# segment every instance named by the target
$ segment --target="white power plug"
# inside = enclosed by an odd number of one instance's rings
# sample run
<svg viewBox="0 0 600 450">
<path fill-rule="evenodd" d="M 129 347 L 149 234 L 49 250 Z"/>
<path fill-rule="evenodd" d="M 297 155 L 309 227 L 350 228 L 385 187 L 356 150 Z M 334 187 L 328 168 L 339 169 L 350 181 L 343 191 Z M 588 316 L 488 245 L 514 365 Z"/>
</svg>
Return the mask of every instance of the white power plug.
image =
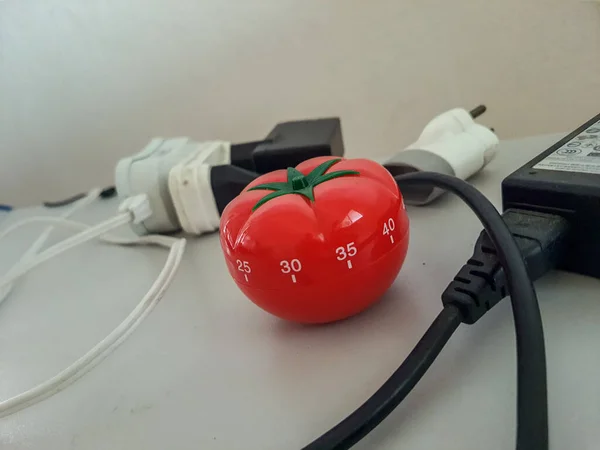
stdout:
<svg viewBox="0 0 600 450">
<path fill-rule="evenodd" d="M 428 123 L 417 140 L 385 162 L 384 166 L 394 175 L 417 171 L 428 171 L 442 173 L 455 176 L 464 180 L 478 172 L 490 162 L 495 156 L 499 142 L 498 138 L 493 131 L 475 122 L 472 113 L 458 108 L 446 112 L 437 116 Z M 434 187 L 429 188 L 408 186 L 401 186 L 404 199 L 407 204 L 422 205 L 429 203 L 444 192 Z"/>
<path fill-rule="evenodd" d="M 212 191 L 211 180 L 211 170 L 212 166 L 228 164 L 230 160 L 230 144 L 219 141 L 200 143 L 197 149 L 183 161 L 173 167 L 169 174 L 168 181 L 169 191 L 182 229 L 186 232 L 194 234 L 200 234 L 218 229 L 220 220 L 220 216 L 215 198 Z"/>
<path fill-rule="evenodd" d="M 425 127 L 421 133 L 417 142 L 424 145 L 438 141 L 444 136 L 450 134 L 455 135 L 466 131 L 474 122 L 472 115 L 466 110 L 462 108 L 456 108 L 445 112 L 433 118 Z"/>
</svg>

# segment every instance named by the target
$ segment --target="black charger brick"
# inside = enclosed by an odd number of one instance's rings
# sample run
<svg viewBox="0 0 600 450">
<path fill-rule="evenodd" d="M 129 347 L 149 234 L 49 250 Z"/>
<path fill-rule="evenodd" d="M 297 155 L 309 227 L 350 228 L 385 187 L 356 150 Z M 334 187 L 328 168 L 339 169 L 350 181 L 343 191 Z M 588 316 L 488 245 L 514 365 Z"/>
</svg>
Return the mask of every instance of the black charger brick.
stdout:
<svg viewBox="0 0 600 450">
<path fill-rule="evenodd" d="M 325 118 L 321 119 L 296 121 L 279 123 L 269 134 L 263 143 L 258 144 L 251 155 L 257 173 L 265 173 L 282 168 L 293 167 L 305 160 L 320 156 L 337 156 L 342 157 L 344 153 L 344 148 L 340 118 Z"/>
<path fill-rule="evenodd" d="M 504 210 L 513 208 L 531 210 L 559 215 L 567 219 L 570 225 L 570 230 L 567 236 L 566 254 L 559 265 L 560 269 L 600 278 L 600 165 L 594 164 L 587 166 L 575 158 L 588 155 L 588 159 L 598 156 L 595 147 L 587 148 L 582 144 L 593 139 L 600 139 L 599 131 L 600 115 L 598 115 L 555 144 L 504 179 L 502 187 L 503 206 Z M 535 167 L 555 152 L 564 155 L 564 165 L 559 161 L 555 171 L 551 166 Z M 569 161 L 576 161 L 575 165 L 570 165 Z M 572 160 L 568 155 L 575 155 Z"/>
</svg>

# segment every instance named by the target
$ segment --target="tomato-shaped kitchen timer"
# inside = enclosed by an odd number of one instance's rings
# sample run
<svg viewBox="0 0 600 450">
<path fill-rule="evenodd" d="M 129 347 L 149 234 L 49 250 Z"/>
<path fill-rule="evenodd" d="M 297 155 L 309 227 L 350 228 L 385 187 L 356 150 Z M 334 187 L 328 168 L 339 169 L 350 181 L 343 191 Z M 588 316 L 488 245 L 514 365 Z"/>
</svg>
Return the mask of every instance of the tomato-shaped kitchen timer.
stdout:
<svg viewBox="0 0 600 450">
<path fill-rule="evenodd" d="M 394 179 L 384 167 L 370 160 L 319 157 L 308 160 L 293 168 L 271 172 L 256 179 L 225 208 L 221 220 L 221 243 L 229 270 L 236 283 L 246 296 L 261 308 L 281 318 L 302 323 L 323 323 L 343 319 L 358 313 L 373 304 L 393 283 L 405 259 L 408 243 L 408 220 L 401 195 Z"/>
</svg>

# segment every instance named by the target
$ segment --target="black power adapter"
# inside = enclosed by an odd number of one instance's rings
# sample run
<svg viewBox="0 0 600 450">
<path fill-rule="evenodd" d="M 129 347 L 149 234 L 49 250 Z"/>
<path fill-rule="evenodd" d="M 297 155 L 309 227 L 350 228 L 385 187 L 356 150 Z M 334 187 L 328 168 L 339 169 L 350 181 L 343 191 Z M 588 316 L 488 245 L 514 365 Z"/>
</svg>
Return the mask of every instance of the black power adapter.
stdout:
<svg viewBox="0 0 600 450">
<path fill-rule="evenodd" d="M 560 216 L 569 222 L 570 230 L 567 235 L 564 253 L 556 263 L 559 269 L 600 278 L 600 265 L 598 261 L 600 249 L 600 114 L 599 114 L 507 177 L 502 184 L 503 210 L 519 209 L 538 212 Z"/>
<path fill-rule="evenodd" d="M 596 262 L 600 251 L 600 146 L 600 113 L 504 179 L 502 184 L 503 218 L 519 247 L 531 280 L 535 280 L 554 268 L 600 278 L 600 265 Z M 497 252 L 486 233 L 482 232 L 477 242 L 472 256 L 459 272 L 443 294 L 442 300 L 445 305 L 453 305 L 459 308 L 466 323 L 473 323 L 507 295 L 507 282 L 502 262 L 498 257 Z"/>
<path fill-rule="evenodd" d="M 344 156 L 344 150 L 340 118 L 320 118 L 322 119 L 302 120 L 278 123 L 264 140 L 232 145 L 231 152 L 231 164 L 237 167 L 261 174 L 289 167 L 293 167 L 310 158 L 321 156 Z"/>
</svg>

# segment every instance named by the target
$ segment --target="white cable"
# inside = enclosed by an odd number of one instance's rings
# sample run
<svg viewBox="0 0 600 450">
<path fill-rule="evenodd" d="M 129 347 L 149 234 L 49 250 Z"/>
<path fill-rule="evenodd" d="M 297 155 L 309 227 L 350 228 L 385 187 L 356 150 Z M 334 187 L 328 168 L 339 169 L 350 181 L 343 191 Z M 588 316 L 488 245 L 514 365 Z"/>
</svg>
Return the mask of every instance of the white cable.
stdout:
<svg viewBox="0 0 600 450">
<path fill-rule="evenodd" d="M 152 235 L 136 236 L 129 238 L 106 233 L 98 237 L 99 240 L 110 244 L 126 246 L 131 245 L 139 245 L 143 244 L 148 245 L 157 245 L 169 248 L 173 243 L 180 239 L 167 236 L 159 235 Z M 15 223 L 11 228 L 17 228 L 37 224 L 50 224 L 54 226 L 58 226 L 75 231 L 89 230 L 90 225 L 81 222 L 60 218 L 62 217 L 40 216 L 27 218 Z"/>
<path fill-rule="evenodd" d="M 34 258 L 15 267 L 12 273 L 6 275 L 0 279 L 0 289 L 10 284 L 15 280 L 45 261 L 78 245 L 94 239 L 114 229 L 129 223 L 132 221 L 132 213 L 123 213 L 92 227 L 78 234 L 64 240 L 52 246 L 40 253 Z M 14 224 L 9 227 L 0 234 L 0 240 L 1 240 L 15 231 L 22 226 L 22 221 Z"/>
<path fill-rule="evenodd" d="M 0 418 L 9 415 L 43 400 L 67 387 L 93 368 L 119 346 L 130 335 L 157 304 L 172 281 L 181 261 L 185 248 L 185 239 L 149 235 L 130 239 L 116 238 L 112 236 L 100 237 L 104 241 L 124 245 L 154 244 L 171 248 L 165 265 L 150 289 L 128 317 L 105 338 L 71 365 L 50 379 L 25 392 L 4 401 L 0 402 Z M 11 226 L 0 235 L 0 240 L 21 226 L 32 223 L 50 223 L 76 229 L 85 230 L 81 233 L 51 247 L 11 275 L 3 278 L 0 286 L 5 285 L 42 262 L 76 245 L 97 237 L 122 224 L 125 217 L 132 220 L 133 214 L 123 214 L 94 227 L 60 218 L 40 217 L 26 219 Z"/>
<path fill-rule="evenodd" d="M 11 275 L 19 266 L 34 257 L 44 244 L 48 238 L 54 227 L 47 227 L 34 242 L 29 249 L 26 250 L 18 262 L 8 271 L 7 275 Z M 87 196 L 77 201 L 68 209 L 59 216 L 65 219 L 73 215 L 77 211 L 87 206 L 97 199 L 100 195 L 102 189 L 96 188 L 89 192 Z M 12 283 L 0 288 L 0 304 L 4 301 L 13 288 L 13 284 Z"/>
<path fill-rule="evenodd" d="M 155 282 L 142 300 L 123 322 L 118 326 L 104 339 L 71 365 L 50 379 L 23 393 L 4 401 L 0 402 L 0 418 L 12 414 L 47 398 L 67 387 L 94 367 L 113 351 L 132 333 L 158 302 L 171 282 L 181 261 L 185 247 L 185 239 L 178 239 L 172 246 L 166 263 Z"/>
</svg>

